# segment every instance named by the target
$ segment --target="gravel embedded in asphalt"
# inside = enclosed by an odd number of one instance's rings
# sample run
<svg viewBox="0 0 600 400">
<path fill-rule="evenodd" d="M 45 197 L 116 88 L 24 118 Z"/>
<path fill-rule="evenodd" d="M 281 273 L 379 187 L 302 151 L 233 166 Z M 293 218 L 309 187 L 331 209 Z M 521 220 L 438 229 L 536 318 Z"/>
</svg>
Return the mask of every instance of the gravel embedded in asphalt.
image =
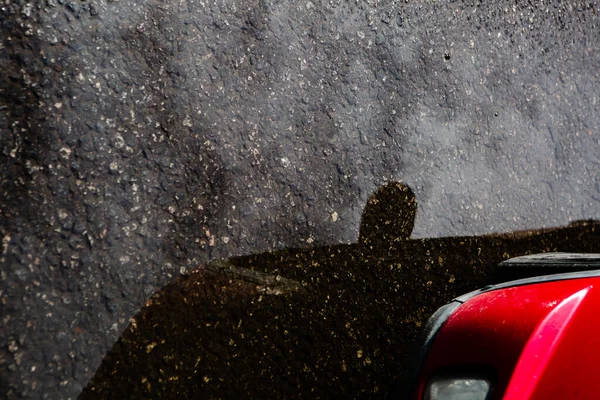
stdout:
<svg viewBox="0 0 600 400">
<path fill-rule="evenodd" d="M 93 2 L 7 0 L 0 5 L 0 159 L 1 314 L 0 387 L 11 398 L 76 398 L 130 319 L 154 292 L 181 274 L 209 260 L 278 249 L 356 242 L 361 212 L 368 196 L 385 181 L 402 180 L 410 185 L 420 202 L 413 235 L 417 237 L 468 235 L 565 225 L 574 219 L 598 218 L 600 207 L 600 148 L 598 112 L 599 70 L 598 8 L 595 2 L 555 2 L 535 5 L 496 1 L 307 1 L 236 0 L 171 2 L 122 0 Z"/>
</svg>

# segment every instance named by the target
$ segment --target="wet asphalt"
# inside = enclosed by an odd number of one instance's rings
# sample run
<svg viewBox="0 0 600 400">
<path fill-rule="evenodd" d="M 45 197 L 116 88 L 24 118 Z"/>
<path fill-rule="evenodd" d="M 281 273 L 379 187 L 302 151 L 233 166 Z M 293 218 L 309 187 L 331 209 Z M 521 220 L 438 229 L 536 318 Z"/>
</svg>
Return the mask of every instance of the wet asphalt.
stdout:
<svg viewBox="0 0 600 400">
<path fill-rule="evenodd" d="M 413 236 L 422 238 L 480 234 L 565 225 L 574 220 L 600 218 L 600 127 L 598 123 L 600 59 L 598 7 L 595 2 L 552 1 L 536 4 L 495 1 L 230 1 L 102 1 L 97 3 L 57 0 L 30 2 L 6 0 L 0 7 L 0 230 L 2 239 L 0 289 L 0 390 L 10 398 L 76 398 L 133 315 L 153 293 L 173 279 L 210 260 L 277 249 L 356 242 L 361 213 L 368 196 L 379 186 L 394 179 L 408 183 L 420 201 Z"/>
</svg>

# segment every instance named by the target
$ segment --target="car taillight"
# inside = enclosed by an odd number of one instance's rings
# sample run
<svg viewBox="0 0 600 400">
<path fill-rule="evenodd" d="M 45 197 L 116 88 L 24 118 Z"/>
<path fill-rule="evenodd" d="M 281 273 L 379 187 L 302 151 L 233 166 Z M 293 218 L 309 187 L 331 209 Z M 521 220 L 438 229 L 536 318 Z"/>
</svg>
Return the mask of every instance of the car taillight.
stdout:
<svg viewBox="0 0 600 400">
<path fill-rule="evenodd" d="M 461 377 L 452 377 L 444 376 L 442 377 L 435 377 L 431 379 L 427 386 L 425 393 L 424 400 L 486 400 L 491 388 L 491 382 L 486 379 L 477 379 Z"/>
</svg>

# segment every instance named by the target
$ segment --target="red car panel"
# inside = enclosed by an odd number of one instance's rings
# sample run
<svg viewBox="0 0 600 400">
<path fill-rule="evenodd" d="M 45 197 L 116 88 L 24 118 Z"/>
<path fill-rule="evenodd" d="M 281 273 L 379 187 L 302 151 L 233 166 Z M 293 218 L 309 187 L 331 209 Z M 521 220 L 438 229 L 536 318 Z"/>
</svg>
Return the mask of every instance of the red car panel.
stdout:
<svg viewBox="0 0 600 400">
<path fill-rule="evenodd" d="M 598 399 L 600 389 L 596 387 L 595 379 L 599 372 L 600 341 L 600 276 L 521 285 L 503 288 L 481 293 L 467 300 L 454 311 L 436 334 L 420 372 L 417 387 L 412 397 L 422 399 L 428 381 L 435 375 L 449 373 L 466 375 L 481 374 L 491 375 L 493 388 L 490 399 L 494 400 L 507 399 L 516 400 L 535 399 Z"/>
</svg>

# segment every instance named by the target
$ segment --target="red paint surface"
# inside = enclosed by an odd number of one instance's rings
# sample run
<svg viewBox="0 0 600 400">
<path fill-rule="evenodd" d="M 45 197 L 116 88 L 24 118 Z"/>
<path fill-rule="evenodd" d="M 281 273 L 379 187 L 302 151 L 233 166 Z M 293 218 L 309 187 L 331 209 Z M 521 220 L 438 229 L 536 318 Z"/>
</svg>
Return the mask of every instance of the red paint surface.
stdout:
<svg viewBox="0 0 600 400">
<path fill-rule="evenodd" d="M 564 337 L 580 306 L 591 287 L 587 287 L 577 292 L 561 302 L 545 317 L 528 340 L 516 366 L 504 395 L 504 400 L 529 400 L 540 384 L 545 371 L 551 367 L 551 363 L 555 361 L 556 352 Z"/>
<path fill-rule="evenodd" d="M 427 380 L 439 373 L 460 373 L 468 375 L 479 372 L 486 373 L 493 372 L 494 386 L 492 400 L 502 400 L 509 382 L 516 385 L 530 380 L 529 389 L 515 387 L 511 399 L 600 399 L 600 387 L 596 386 L 600 370 L 598 359 L 600 355 L 600 278 L 587 278 L 535 284 L 491 291 L 472 298 L 459 307 L 444 325 L 436 337 L 421 372 L 415 399 L 421 399 Z M 576 296 L 553 315 L 556 307 L 578 292 L 580 297 Z M 537 329 L 537 334 L 545 333 L 545 341 L 533 336 Z M 511 378 L 518 365 L 518 373 L 528 375 Z M 534 381 L 531 374 L 533 370 L 539 372 Z"/>
</svg>

